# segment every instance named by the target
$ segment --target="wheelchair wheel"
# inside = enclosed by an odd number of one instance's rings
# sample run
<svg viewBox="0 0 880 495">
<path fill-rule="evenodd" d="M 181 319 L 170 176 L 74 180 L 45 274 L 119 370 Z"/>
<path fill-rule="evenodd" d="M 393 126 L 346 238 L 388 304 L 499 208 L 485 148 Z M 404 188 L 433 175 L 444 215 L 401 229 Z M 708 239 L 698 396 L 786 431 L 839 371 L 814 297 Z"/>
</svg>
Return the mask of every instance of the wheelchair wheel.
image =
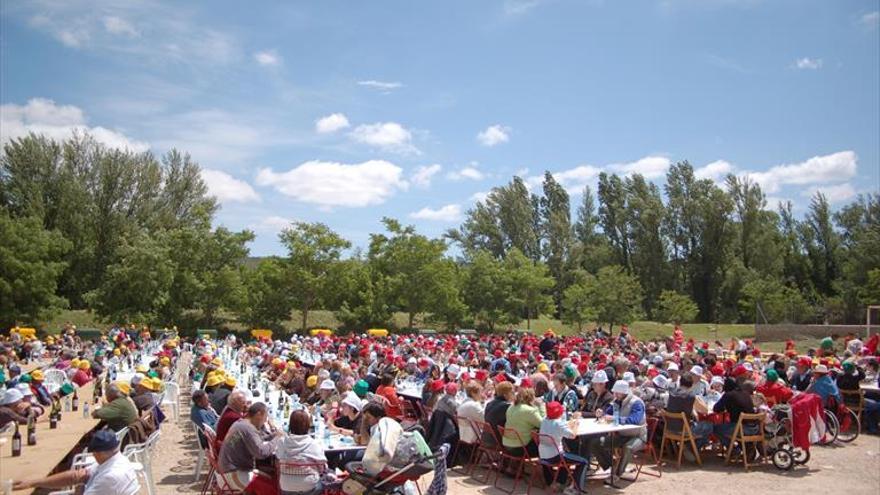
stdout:
<svg viewBox="0 0 880 495">
<path fill-rule="evenodd" d="M 860 422 L 857 414 L 853 411 L 849 409 L 846 409 L 846 414 L 849 420 L 849 424 L 845 427 L 841 424 L 839 427 L 838 435 L 837 439 L 842 442 L 847 443 L 854 441 L 859 436 L 860 430 Z"/>
<path fill-rule="evenodd" d="M 828 445 L 832 443 L 837 439 L 839 432 L 839 423 L 837 417 L 831 412 L 825 409 L 824 415 L 826 430 L 825 437 L 818 442 L 819 445 Z"/>
<path fill-rule="evenodd" d="M 797 448 L 792 449 L 794 462 L 799 465 L 803 465 L 807 463 L 810 459 L 811 455 L 809 450 L 805 450 Z"/>
<path fill-rule="evenodd" d="M 772 461 L 775 467 L 778 469 L 787 471 L 792 469 L 795 463 L 793 454 L 791 450 L 784 448 L 785 449 L 780 449 L 774 452 L 772 456 Z"/>
</svg>

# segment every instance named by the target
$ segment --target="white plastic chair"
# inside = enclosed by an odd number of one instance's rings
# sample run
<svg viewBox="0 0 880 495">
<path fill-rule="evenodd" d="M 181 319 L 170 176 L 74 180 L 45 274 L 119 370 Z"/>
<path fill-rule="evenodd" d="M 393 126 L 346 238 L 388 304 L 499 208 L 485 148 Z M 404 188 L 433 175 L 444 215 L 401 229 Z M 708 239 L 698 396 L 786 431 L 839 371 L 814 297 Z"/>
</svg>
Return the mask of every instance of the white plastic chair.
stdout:
<svg viewBox="0 0 880 495">
<path fill-rule="evenodd" d="M 204 437 L 207 442 L 207 436 L 204 435 L 204 432 L 195 422 L 191 422 L 192 425 L 196 433 L 196 438 L 199 451 L 194 473 L 194 483 L 198 481 L 205 459 L 206 454 L 205 447 L 202 446 L 200 437 Z"/>
<path fill-rule="evenodd" d="M 125 438 L 129 430 L 129 427 L 125 427 L 114 433 L 115 434 L 118 442 L 121 444 Z"/>
<path fill-rule="evenodd" d="M 160 405 L 170 404 L 172 408 L 175 420 L 179 420 L 179 384 L 172 382 L 164 382 L 164 394 Z"/>
<path fill-rule="evenodd" d="M 161 432 L 158 430 L 151 434 L 144 443 L 136 444 L 130 444 L 124 448 L 123 454 L 132 462 L 139 464 L 144 475 L 147 487 L 148 495 L 154 495 L 156 491 L 152 470 L 151 459 L 153 449 L 158 442 Z"/>
<path fill-rule="evenodd" d="M 52 368 L 44 371 L 44 383 L 49 393 L 55 393 L 67 380 L 67 376 L 65 372 L 58 369 Z"/>
</svg>

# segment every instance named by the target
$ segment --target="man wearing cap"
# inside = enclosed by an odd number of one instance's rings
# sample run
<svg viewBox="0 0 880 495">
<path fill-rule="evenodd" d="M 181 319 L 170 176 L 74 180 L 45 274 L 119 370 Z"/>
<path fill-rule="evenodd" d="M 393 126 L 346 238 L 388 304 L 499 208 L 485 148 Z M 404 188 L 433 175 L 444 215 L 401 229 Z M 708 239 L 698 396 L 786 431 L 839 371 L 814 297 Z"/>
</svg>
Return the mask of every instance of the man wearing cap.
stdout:
<svg viewBox="0 0 880 495">
<path fill-rule="evenodd" d="M 604 370 L 598 370 L 593 376 L 590 387 L 591 387 L 585 398 L 583 413 L 583 417 L 594 417 L 597 410 L 604 410 L 606 406 L 610 405 L 613 399 L 612 395 L 607 389 L 608 378 Z"/>
<path fill-rule="evenodd" d="M 77 385 L 78 387 L 82 387 L 88 383 L 92 380 L 92 376 L 90 371 L 91 365 L 89 361 L 85 359 L 79 361 L 77 368 L 78 368 L 71 378 L 71 381 Z"/>
<path fill-rule="evenodd" d="M 811 368 L 812 362 L 809 357 L 804 356 L 797 360 L 795 371 L 790 380 L 792 389 L 802 392 L 806 391 L 812 380 Z"/>
<path fill-rule="evenodd" d="M 623 431 L 617 434 L 619 438 L 615 442 L 615 447 L 622 448 L 622 453 L 616 469 L 615 476 L 619 477 L 624 473 L 634 451 L 642 448 L 647 440 L 646 415 L 644 402 L 632 393 L 628 383 L 622 380 L 617 380 L 612 388 L 615 403 L 619 405 L 619 424 L 624 425 L 640 425 L 639 429 L 635 430 Z M 613 464 L 610 436 L 602 436 L 590 440 L 590 452 L 595 453 L 602 469 L 610 469 Z M 613 409 L 612 404 L 605 407 L 606 420 L 611 420 Z M 612 483 L 610 478 L 604 481 L 608 484 Z M 597 416 L 603 411 L 596 411 Z"/>
<path fill-rule="evenodd" d="M 105 394 L 105 404 L 99 408 L 95 408 L 92 412 L 92 417 L 103 421 L 114 431 L 118 431 L 130 425 L 138 419 L 138 414 L 136 406 L 129 396 L 130 392 L 130 387 L 127 383 L 121 382 L 113 382 L 107 388 Z"/>
<path fill-rule="evenodd" d="M 48 406 L 51 405 L 52 401 L 51 395 L 43 383 L 44 377 L 42 370 L 36 369 L 30 373 L 31 377 L 31 382 L 30 387 L 39 403 L 44 406 Z"/>
<path fill-rule="evenodd" d="M 141 378 L 134 387 L 133 394 L 131 397 L 138 411 L 141 412 L 150 410 L 158 403 L 157 398 L 154 394 L 154 381 L 150 378 Z"/>
<path fill-rule="evenodd" d="M 119 443 L 114 432 L 103 429 L 94 433 L 89 441 L 88 450 L 94 457 L 97 463 L 86 468 L 69 470 L 40 479 L 28 480 L 18 480 L 13 482 L 13 490 L 25 490 L 34 488 L 59 489 L 73 485 L 84 484 L 83 495 L 137 495 L 140 489 L 134 465 L 119 451 Z"/>
</svg>

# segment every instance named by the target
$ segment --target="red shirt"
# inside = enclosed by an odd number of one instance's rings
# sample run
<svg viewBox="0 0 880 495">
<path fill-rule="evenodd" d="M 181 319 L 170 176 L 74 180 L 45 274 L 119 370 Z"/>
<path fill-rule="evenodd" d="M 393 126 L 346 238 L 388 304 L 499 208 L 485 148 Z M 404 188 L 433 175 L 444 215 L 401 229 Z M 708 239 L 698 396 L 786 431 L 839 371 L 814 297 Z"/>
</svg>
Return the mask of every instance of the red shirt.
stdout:
<svg viewBox="0 0 880 495">
<path fill-rule="evenodd" d="M 71 379 L 71 381 L 77 385 L 77 386 L 81 387 L 88 383 L 92 379 L 91 374 L 79 368 L 75 373 Z"/>
<path fill-rule="evenodd" d="M 218 447 L 225 438 L 230 428 L 235 422 L 244 417 L 244 415 L 235 411 L 227 406 L 224 410 L 217 423 L 216 434 Z"/>
</svg>

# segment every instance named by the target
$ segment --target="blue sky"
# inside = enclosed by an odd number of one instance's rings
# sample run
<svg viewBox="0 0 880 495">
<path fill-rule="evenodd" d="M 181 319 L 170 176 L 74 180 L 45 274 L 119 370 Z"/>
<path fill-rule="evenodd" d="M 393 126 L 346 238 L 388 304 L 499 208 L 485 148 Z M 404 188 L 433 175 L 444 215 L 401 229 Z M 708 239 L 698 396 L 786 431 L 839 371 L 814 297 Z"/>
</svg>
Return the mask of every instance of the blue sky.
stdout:
<svg viewBox="0 0 880 495">
<path fill-rule="evenodd" d="M 880 1 L 675 0 L 657 1 L 564 0 L 240 2 L 66 1 L 0 2 L 0 138 L 3 142 L 32 130 L 58 138 L 85 127 L 107 144 L 163 153 L 173 146 L 191 153 L 205 170 L 205 180 L 223 205 L 217 221 L 233 229 L 251 228 L 257 235 L 252 254 L 281 254 L 276 232 L 289 220 L 322 221 L 362 247 L 385 215 L 396 217 L 434 236 L 455 225 L 480 196 L 518 174 L 537 187 L 544 169 L 552 171 L 578 201 L 583 185 L 594 185 L 598 172 L 641 173 L 660 183 L 668 163 L 688 159 L 703 176 L 721 180 L 726 173 L 747 174 L 763 185 L 771 205 L 789 198 L 802 213 L 812 192 L 822 189 L 837 206 L 880 187 Z"/>
</svg>

